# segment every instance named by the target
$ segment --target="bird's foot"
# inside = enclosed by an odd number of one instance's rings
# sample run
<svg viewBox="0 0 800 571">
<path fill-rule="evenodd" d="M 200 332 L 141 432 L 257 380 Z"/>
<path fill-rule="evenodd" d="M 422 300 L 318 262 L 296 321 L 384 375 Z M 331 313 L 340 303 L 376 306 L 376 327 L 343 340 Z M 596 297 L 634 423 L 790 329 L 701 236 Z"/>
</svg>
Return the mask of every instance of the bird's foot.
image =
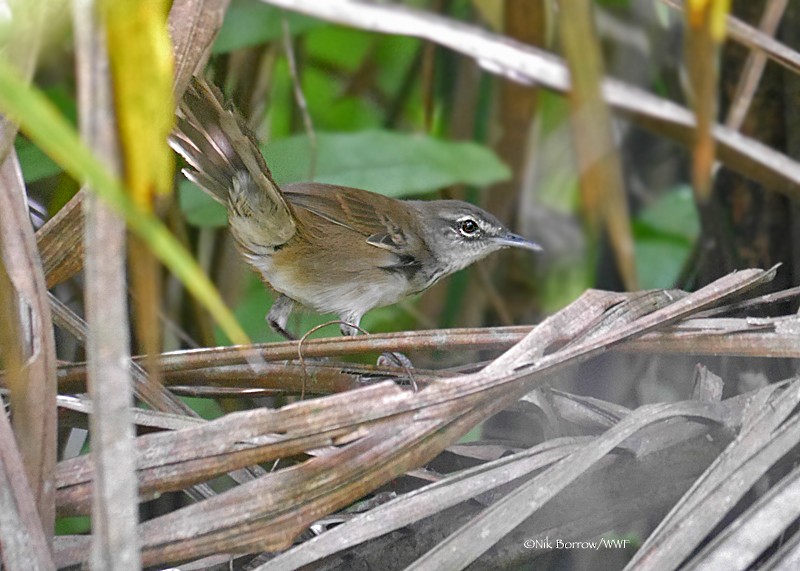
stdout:
<svg viewBox="0 0 800 571">
<path fill-rule="evenodd" d="M 396 379 L 399 384 L 409 383 L 415 392 L 418 390 L 418 386 L 414 377 L 413 372 L 414 367 L 410 359 L 402 353 L 396 352 L 384 352 L 379 357 L 377 361 L 377 365 L 383 367 L 398 367 L 404 369 L 407 375 L 407 379 Z"/>
<path fill-rule="evenodd" d="M 268 320 L 268 323 L 272 330 L 282 337 L 288 341 L 297 341 L 298 337 L 293 334 L 283 327 L 276 321 Z"/>
<path fill-rule="evenodd" d="M 408 357 L 401 353 L 397 352 L 384 352 L 379 356 L 376 364 L 379 366 L 388 366 L 412 369 L 414 368 L 412 363 Z"/>
<path fill-rule="evenodd" d="M 284 295 L 280 295 L 270 309 L 266 317 L 266 321 L 273 330 L 285 339 L 289 341 L 296 341 L 298 338 L 287 330 L 288 321 L 292 311 L 295 306 L 295 302 L 290 298 Z"/>
</svg>

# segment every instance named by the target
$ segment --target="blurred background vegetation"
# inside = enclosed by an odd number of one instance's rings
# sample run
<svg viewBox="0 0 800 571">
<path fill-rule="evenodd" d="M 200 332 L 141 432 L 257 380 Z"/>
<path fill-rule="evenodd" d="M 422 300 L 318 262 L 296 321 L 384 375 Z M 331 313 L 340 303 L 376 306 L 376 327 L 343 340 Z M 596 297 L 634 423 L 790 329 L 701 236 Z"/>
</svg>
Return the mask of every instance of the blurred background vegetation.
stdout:
<svg viewBox="0 0 800 571">
<path fill-rule="evenodd" d="M 531 322 L 561 307 L 589 287 L 620 289 L 625 284 L 614 264 L 615 243 L 594 232 L 581 209 L 580 175 L 572 150 L 568 101 L 560 94 L 513 83 L 482 70 L 475 61 L 415 38 L 382 35 L 338 26 L 280 10 L 256 0 L 233 0 L 213 49 L 210 70 L 256 130 L 278 182 L 315 180 L 365 188 L 397 197 L 458 197 L 481 203 L 546 249 L 540 257 L 508 251 L 441 284 L 421 299 L 370 313 L 364 323 L 368 331 Z M 715 180 L 714 209 L 720 230 L 701 243 L 700 223 L 691 187 L 691 150 L 617 117 L 612 130 L 622 170 L 632 240 L 636 282 L 642 288 L 669 287 L 692 288 L 735 268 L 792 263 L 791 234 L 793 211 L 786 198 L 721 168 Z M 682 57 L 684 15 L 659 2 L 628 0 L 599 0 L 593 4 L 599 46 L 607 74 L 690 107 L 691 89 Z M 253 340 L 276 340 L 259 313 L 270 304 L 268 294 L 230 252 L 223 211 L 184 180 L 177 179 L 177 198 L 183 220 L 168 218 L 185 234 Z M 442 0 L 410 3 L 518 37 L 522 41 L 558 51 L 560 43 L 554 10 L 546 2 Z M 792 114 L 788 73 L 770 61 L 742 131 L 781 149 L 788 145 Z M 54 214 L 80 187 L 23 135 L 15 143 L 40 223 Z M 37 71 L 36 83 L 69 119 L 77 120 L 68 26 L 51 36 Z M 748 52 L 730 40 L 721 52 L 720 116 L 725 118 Z M 183 310 L 184 297 L 174 295 L 165 312 L 201 346 L 218 341 Z M 738 2 L 733 9 L 755 24 L 767 2 Z M 283 39 L 285 27 L 291 37 L 299 84 L 291 78 Z M 293 327 L 302 332 L 328 319 L 305 314 Z M 592 201 L 609 202 L 612 189 L 600 189 Z M 297 88 L 305 99 L 305 110 L 298 105 Z M 186 343 L 169 337 L 170 347 Z M 780 274 L 791 280 L 792 270 Z"/>
<path fill-rule="evenodd" d="M 708 201 L 692 190 L 705 183 L 692 177 L 694 146 L 675 143 L 668 128 L 615 116 L 606 140 L 592 141 L 588 153 L 620 174 L 611 180 L 585 166 L 575 141 L 593 139 L 569 120 L 580 105 L 559 93 L 503 79 L 481 67 L 481 62 L 423 40 L 344 27 L 283 10 L 257 0 L 232 0 L 213 48 L 207 73 L 232 99 L 254 129 L 278 182 L 314 180 L 358 187 L 400 198 L 460 197 L 483 205 L 525 236 L 544 245 L 544 253 L 503 252 L 436 285 L 422 296 L 367 314 L 363 325 L 370 333 L 424 328 L 533 323 L 567 304 L 587 289 L 666 288 L 694 289 L 736 268 L 783 265 L 777 286 L 795 284 L 794 204 L 787 196 L 717 163 L 706 165 L 715 188 Z M 745 109 L 740 131 L 790 156 L 797 143 L 796 74 L 771 59 L 755 78 L 756 92 L 742 95 L 740 83 L 753 76 L 751 59 L 760 55 L 731 40 L 691 50 L 690 40 L 705 33 L 706 23 L 686 35 L 686 16 L 670 2 L 643 0 L 599 0 L 565 11 L 557 3 L 532 1 L 433 0 L 406 3 L 485 28 L 566 56 L 570 66 L 596 58 L 596 69 L 582 71 L 596 86 L 600 72 L 689 108 L 702 96 L 719 103 L 706 111 L 726 124 L 735 102 Z M 253 341 L 279 341 L 263 320 L 272 295 L 241 262 L 226 231 L 224 210 L 177 174 L 174 198 L 160 199 L 158 211 L 204 267 Z M 163 283 L 163 350 L 229 342 L 173 277 Z M 39 226 L 71 198 L 80 186 L 22 134 L 15 142 Z M 77 121 L 69 20 L 55 18 L 37 69 L 36 83 L 71 121 Z M 791 46 L 797 9 L 782 2 L 734 1 L 731 13 L 754 26 L 772 18 L 772 31 Z M 720 81 L 697 97 L 688 62 L 702 61 Z M 301 334 L 332 317 L 298 312 L 289 326 Z M 75 279 L 58 286 L 59 296 L 79 307 L 81 284 Z M 582 26 L 580 11 L 594 19 L 589 28 L 579 30 L 573 49 L 564 33 Z M 64 358 L 75 359 L 68 337 L 59 343 Z M 693 3 L 700 14 L 726 2 Z M 337 335 L 335 326 L 314 335 Z"/>
<path fill-rule="evenodd" d="M 441 284 L 420 299 L 370 313 L 364 322 L 371 332 L 417 328 L 529 323 L 569 302 L 588 287 L 622 288 L 608 241 L 588 231 L 581 216 L 579 177 L 570 143 L 569 106 L 564 97 L 544 90 L 516 85 L 482 70 L 475 61 L 420 40 L 350 29 L 282 11 L 256 0 L 233 0 L 213 49 L 210 65 L 213 80 L 222 85 L 263 141 L 263 149 L 278 182 L 313 180 L 359 187 L 401 198 L 458 197 L 481 203 L 546 249 L 542 256 L 506 252 Z M 642 288 L 697 286 L 699 270 L 696 250 L 700 227 L 689 180 L 689 150 L 619 119 L 613 126 L 627 189 L 638 282 Z M 654 2 L 606 0 L 594 4 L 608 73 L 686 104 L 686 85 L 681 83 L 681 14 Z M 262 319 L 270 296 L 234 254 L 224 231 L 225 213 L 185 180 L 177 180 L 177 196 L 185 234 L 253 340 L 277 340 Z M 537 2 L 488 2 L 458 0 L 433 2 L 429 8 L 451 16 L 519 36 L 521 40 L 551 48 L 558 46 L 554 15 Z M 15 143 L 40 222 L 55 213 L 80 186 L 22 135 Z M 75 121 L 75 79 L 71 71 L 68 29 L 50 42 L 39 65 L 36 82 L 65 115 Z M 224 340 L 211 336 L 184 308 L 186 300 L 172 288 L 173 295 L 164 312 L 202 346 Z M 768 251 L 756 252 L 737 250 L 733 267 L 709 262 L 705 280 L 733 268 L 789 261 Z M 290 34 L 300 84 L 293 84 L 284 48 L 284 22 Z M 330 318 L 305 314 L 291 326 L 302 332 Z M 764 239 L 765 222 L 750 214 L 750 232 Z M 308 131 L 294 88 L 301 88 L 312 130 Z M 179 347 L 187 341 L 168 336 L 168 347 Z M 728 66 L 733 81 L 739 74 Z M 754 198 L 765 194 L 753 188 Z M 183 226 L 175 215 L 170 222 Z"/>
</svg>

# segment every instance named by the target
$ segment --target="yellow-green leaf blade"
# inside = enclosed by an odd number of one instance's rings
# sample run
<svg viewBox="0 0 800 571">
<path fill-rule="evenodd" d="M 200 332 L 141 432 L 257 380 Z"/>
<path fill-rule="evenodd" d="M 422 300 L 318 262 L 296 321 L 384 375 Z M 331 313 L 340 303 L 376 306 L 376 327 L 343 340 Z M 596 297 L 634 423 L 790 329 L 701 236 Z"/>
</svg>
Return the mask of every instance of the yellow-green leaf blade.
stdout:
<svg viewBox="0 0 800 571">
<path fill-rule="evenodd" d="M 14 69 L 4 59 L 0 59 L 0 109 L 19 123 L 23 131 L 44 151 L 67 172 L 76 179 L 87 181 L 95 191 L 125 218 L 129 226 L 152 250 L 155 254 L 186 286 L 209 311 L 229 337 L 237 344 L 249 344 L 248 338 L 220 297 L 213 285 L 188 253 L 158 220 L 135 204 L 127 195 L 122 184 L 100 163 L 80 140 L 76 132 L 40 91 L 25 84 Z"/>
</svg>

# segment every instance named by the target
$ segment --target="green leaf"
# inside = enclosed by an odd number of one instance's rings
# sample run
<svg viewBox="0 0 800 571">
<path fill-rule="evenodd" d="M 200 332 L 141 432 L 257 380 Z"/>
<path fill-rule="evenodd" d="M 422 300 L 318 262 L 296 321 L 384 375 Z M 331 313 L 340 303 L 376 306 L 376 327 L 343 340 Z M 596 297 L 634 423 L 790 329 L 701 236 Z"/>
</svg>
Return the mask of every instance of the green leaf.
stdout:
<svg viewBox="0 0 800 571">
<path fill-rule="evenodd" d="M 508 179 L 511 171 L 487 148 L 472 142 L 449 142 L 422 135 L 411 135 L 378 130 L 371 130 L 352 133 L 317 133 L 316 172 L 313 181 L 361 188 L 394 197 L 402 197 L 429 192 L 454 184 L 486 185 Z M 313 153 L 308 137 L 303 134 L 272 142 L 264 149 L 267 161 L 279 183 L 306 181 L 311 179 L 311 160 Z"/>
<path fill-rule="evenodd" d="M 312 30 L 304 36 L 303 49 L 305 64 L 302 69 L 302 86 L 314 124 L 319 131 L 352 131 L 369 128 L 380 128 L 387 120 L 387 106 L 393 109 L 392 114 L 401 112 L 393 106 L 398 104 L 395 94 L 408 88 L 418 89 L 418 81 L 413 86 L 407 85 L 409 68 L 413 65 L 421 42 L 415 39 L 396 36 L 380 36 L 342 27 L 327 26 Z M 418 95 L 414 92 L 403 95 L 402 109 L 420 108 Z M 288 109 L 292 109 L 294 105 L 291 83 L 282 78 L 285 82 L 284 92 L 288 89 L 290 96 Z M 371 80 L 353 81 L 353 75 Z M 271 115 L 275 108 L 274 103 L 270 110 Z"/>
<path fill-rule="evenodd" d="M 228 9 L 221 29 L 212 49 L 215 54 L 225 53 L 242 48 L 262 44 L 280 38 L 282 34 L 282 18 L 286 17 L 291 34 L 298 34 L 315 27 L 325 25 L 322 21 L 291 12 L 286 12 L 257 0 L 233 0 Z"/>
<path fill-rule="evenodd" d="M 182 396 L 181 399 L 202 418 L 206 420 L 213 420 L 222 416 L 223 416 L 224 412 L 219 403 L 215 400 L 210 398 Z"/>
<path fill-rule="evenodd" d="M 55 531 L 56 535 L 73 535 L 91 533 L 91 521 L 89 516 L 63 516 L 57 518 L 55 524 Z"/>
<path fill-rule="evenodd" d="M 692 249 L 693 244 L 699 234 L 700 226 L 691 189 L 687 186 L 681 186 L 665 195 L 640 213 L 633 223 L 636 262 L 639 280 L 642 287 L 646 289 L 673 287 Z"/>
<path fill-rule="evenodd" d="M 356 72 L 362 64 L 377 40 L 375 35 L 359 30 L 334 26 L 327 26 L 315 30 L 308 35 L 305 47 L 310 57 L 322 63 L 329 68 L 339 68 L 349 72 Z"/>
<path fill-rule="evenodd" d="M 543 274 L 541 282 L 537 284 L 537 293 L 541 303 L 542 311 L 549 314 L 557 311 L 575 300 L 589 288 L 594 287 L 596 275 L 595 265 L 591 263 L 591 257 L 588 251 L 570 255 L 563 259 L 559 259 Z"/>
<path fill-rule="evenodd" d="M 660 232 L 682 237 L 689 241 L 695 240 L 700 230 L 700 224 L 691 187 L 687 185 L 680 185 L 643 210 L 637 217 L 638 221 Z"/>
<path fill-rule="evenodd" d="M 227 215 L 225 207 L 221 204 L 214 200 L 192 182 L 184 179 L 179 183 L 178 192 L 178 200 L 180 208 L 186 217 L 187 221 L 191 224 L 198 227 L 223 227 L 227 225 Z"/>
<path fill-rule="evenodd" d="M 15 142 L 15 146 L 21 165 L 25 182 L 30 183 L 61 173 L 62 169 L 39 148 L 23 136 L 18 136 Z M 41 91 L 70 123 L 75 125 L 77 121 L 77 110 L 75 101 L 72 95 L 62 86 L 54 85 Z"/>
<path fill-rule="evenodd" d="M 58 165 L 36 146 L 26 139 L 18 136 L 15 146 L 23 173 L 24 179 L 26 183 L 31 183 L 60 173 L 61 169 Z"/>
<path fill-rule="evenodd" d="M 307 102 L 316 129 L 321 132 L 330 131 L 356 131 L 364 129 L 374 129 L 381 125 L 384 112 L 368 99 L 349 94 L 339 78 L 324 70 L 308 68 L 303 75 L 303 84 Z"/>
<path fill-rule="evenodd" d="M 691 250 L 691 245 L 657 240 L 647 240 L 635 243 L 635 253 L 637 270 L 640 286 L 644 289 L 672 288 Z M 634 233 L 636 233 L 636 227 L 634 223 Z"/>
</svg>

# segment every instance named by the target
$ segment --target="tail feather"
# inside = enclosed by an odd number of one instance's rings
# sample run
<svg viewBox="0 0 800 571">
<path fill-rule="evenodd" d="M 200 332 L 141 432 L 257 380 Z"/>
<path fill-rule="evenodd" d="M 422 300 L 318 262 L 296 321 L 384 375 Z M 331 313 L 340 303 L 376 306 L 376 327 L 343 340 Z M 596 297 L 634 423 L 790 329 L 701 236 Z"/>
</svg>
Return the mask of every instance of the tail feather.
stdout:
<svg viewBox="0 0 800 571">
<path fill-rule="evenodd" d="M 236 170 L 218 151 L 211 140 L 205 139 L 205 134 L 183 117 L 178 117 L 176 130 L 170 139 L 170 143 L 174 150 L 182 156 L 191 168 L 183 168 L 183 173 L 216 200 L 226 206 L 227 204 L 230 182 Z"/>
<path fill-rule="evenodd" d="M 180 106 L 176 129 L 170 138 L 171 147 L 185 159 L 190 168 L 183 169 L 186 176 L 229 210 L 229 217 L 235 234 L 247 234 L 237 237 L 240 242 L 253 242 L 265 246 L 274 246 L 285 243 L 296 231 L 293 214 L 259 150 L 255 138 L 238 113 L 226 106 L 219 90 L 202 79 L 193 78 Z"/>
</svg>

